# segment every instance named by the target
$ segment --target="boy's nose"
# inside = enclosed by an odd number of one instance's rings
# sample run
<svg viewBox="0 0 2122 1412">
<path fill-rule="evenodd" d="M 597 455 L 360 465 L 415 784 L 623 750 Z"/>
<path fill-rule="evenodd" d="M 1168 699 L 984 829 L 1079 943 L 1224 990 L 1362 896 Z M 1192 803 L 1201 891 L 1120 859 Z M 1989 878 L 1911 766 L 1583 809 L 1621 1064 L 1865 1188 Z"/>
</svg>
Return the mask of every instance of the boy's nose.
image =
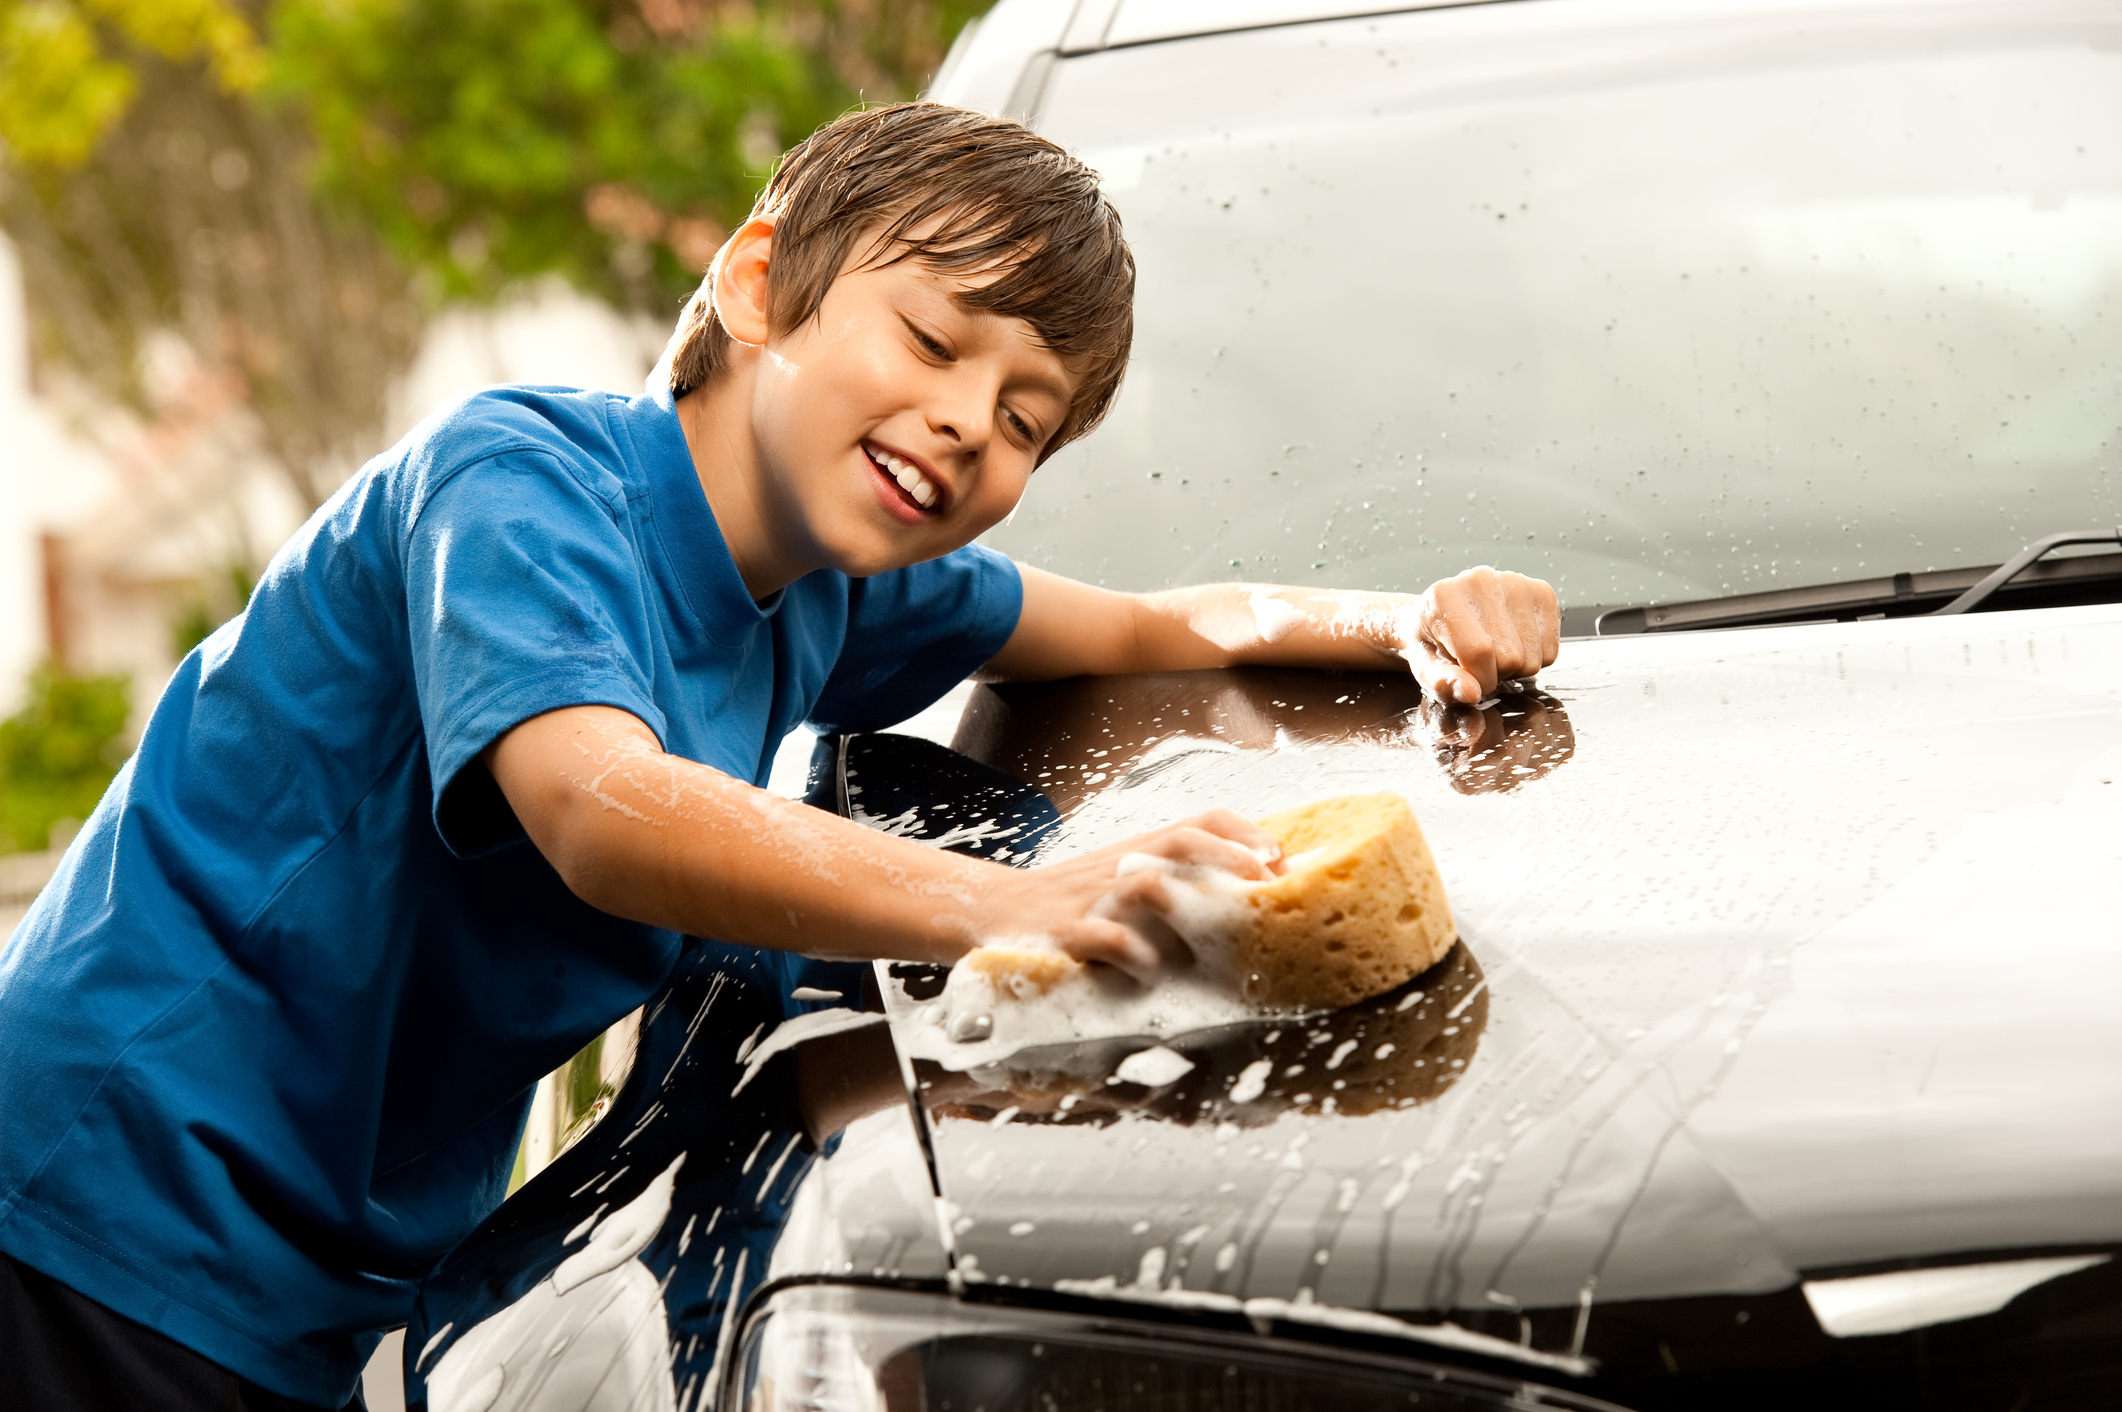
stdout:
<svg viewBox="0 0 2122 1412">
<path fill-rule="evenodd" d="M 994 434 L 995 405 L 999 398 L 1000 389 L 991 378 L 963 376 L 966 370 L 958 369 L 959 375 L 944 379 L 930 405 L 929 419 L 932 430 L 956 444 L 957 454 L 976 462 Z"/>
<path fill-rule="evenodd" d="M 992 432 L 992 416 L 963 407 L 946 406 L 931 412 L 930 425 L 937 434 L 953 443 L 957 454 L 972 462 L 979 459 Z"/>
</svg>

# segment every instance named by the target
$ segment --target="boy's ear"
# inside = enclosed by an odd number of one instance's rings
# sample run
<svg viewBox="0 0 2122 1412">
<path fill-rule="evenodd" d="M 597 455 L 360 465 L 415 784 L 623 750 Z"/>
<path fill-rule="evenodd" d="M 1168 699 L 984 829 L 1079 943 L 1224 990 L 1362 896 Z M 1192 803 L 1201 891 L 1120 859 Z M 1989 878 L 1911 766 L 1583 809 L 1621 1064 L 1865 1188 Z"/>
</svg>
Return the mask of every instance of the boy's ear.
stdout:
<svg viewBox="0 0 2122 1412">
<path fill-rule="evenodd" d="M 768 340 L 768 274 L 774 225 L 771 219 L 754 216 L 729 238 L 718 254 L 714 268 L 713 296 L 716 312 L 725 331 L 735 342 L 762 347 Z"/>
</svg>

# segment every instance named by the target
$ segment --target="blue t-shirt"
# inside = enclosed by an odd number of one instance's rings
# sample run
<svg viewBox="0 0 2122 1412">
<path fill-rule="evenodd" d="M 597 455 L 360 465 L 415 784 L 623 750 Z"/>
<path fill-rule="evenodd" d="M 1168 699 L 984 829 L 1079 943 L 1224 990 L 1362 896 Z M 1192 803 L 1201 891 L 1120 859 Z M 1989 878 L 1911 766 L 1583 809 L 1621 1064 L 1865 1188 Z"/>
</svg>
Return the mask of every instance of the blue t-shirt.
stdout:
<svg viewBox="0 0 2122 1412">
<path fill-rule="evenodd" d="M 599 913 L 574 897 L 528 841 L 477 755 L 516 723 L 563 705 L 608 704 L 638 715 L 671 752 L 763 784 L 779 740 L 800 722 L 848 730 L 889 724 L 926 705 L 1000 649 L 1017 622 L 1022 586 L 1009 561 L 978 547 L 862 581 L 820 570 L 761 604 L 749 597 L 701 490 L 670 398 L 514 387 L 479 393 L 433 417 L 347 484 L 274 559 L 245 613 L 187 656 L 157 704 L 141 741 L 0 960 L 0 1249 L 272 1390 L 332 1406 L 347 1398 L 378 1331 L 406 1320 L 418 1276 L 499 1202 L 534 1082 L 655 991 L 680 954 L 679 935 Z"/>
</svg>

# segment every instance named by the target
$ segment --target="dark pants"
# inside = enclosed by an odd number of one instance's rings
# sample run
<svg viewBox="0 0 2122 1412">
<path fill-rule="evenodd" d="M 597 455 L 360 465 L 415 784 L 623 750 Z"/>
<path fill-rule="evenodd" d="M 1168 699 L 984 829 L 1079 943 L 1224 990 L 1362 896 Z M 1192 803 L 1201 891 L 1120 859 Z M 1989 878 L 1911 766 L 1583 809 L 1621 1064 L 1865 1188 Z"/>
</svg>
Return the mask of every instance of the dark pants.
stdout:
<svg viewBox="0 0 2122 1412">
<path fill-rule="evenodd" d="M 320 1412 L 319 1408 L 266 1391 L 158 1333 L 113 1312 L 39 1272 L 0 1253 L 0 1412 Z M 344 1412 L 365 1408 L 358 1391 Z"/>
</svg>

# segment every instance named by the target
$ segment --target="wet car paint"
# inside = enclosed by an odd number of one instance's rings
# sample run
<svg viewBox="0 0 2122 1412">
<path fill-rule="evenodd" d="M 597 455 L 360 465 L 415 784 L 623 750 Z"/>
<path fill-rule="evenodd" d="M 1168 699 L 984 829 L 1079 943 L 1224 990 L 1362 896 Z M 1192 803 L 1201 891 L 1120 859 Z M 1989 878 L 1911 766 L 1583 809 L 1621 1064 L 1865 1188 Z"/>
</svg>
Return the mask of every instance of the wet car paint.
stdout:
<svg viewBox="0 0 2122 1412">
<path fill-rule="evenodd" d="M 1333 793 L 1394 787 L 1414 802 L 1487 985 L 1488 1024 L 1457 1083 L 1435 1098 L 1362 1113 L 1293 1110 L 1255 1127 L 1130 1111 L 1103 1125 L 1059 1126 L 947 1099 L 929 1125 L 964 1278 L 1180 1302 L 1175 1290 L 1282 1299 L 1456 1321 L 1560 1355 L 1599 1352 L 1602 1309 L 1678 1299 L 1797 1297 L 1806 1282 L 1909 1264 L 1976 1266 L 1997 1252 L 2092 1250 L 2091 1279 L 2122 1232 L 2122 1126 L 2102 1117 L 2122 1113 L 2122 925 L 2111 902 L 2122 838 L 2122 620 L 2106 607 L 1570 644 L 1536 700 L 1502 697 L 1480 722 L 1416 708 L 1404 683 L 1239 672 L 1005 690 L 975 698 L 958 743 L 1049 792 L 1066 818 L 1041 855 L 1054 858 L 1214 804 L 1256 815 Z M 1329 1090 L 1334 1079 L 1292 1026 L 1292 1059 Z M 894 1025 L 918 1025 L 918 1007 L 901 995 Z"/>
</svg>

